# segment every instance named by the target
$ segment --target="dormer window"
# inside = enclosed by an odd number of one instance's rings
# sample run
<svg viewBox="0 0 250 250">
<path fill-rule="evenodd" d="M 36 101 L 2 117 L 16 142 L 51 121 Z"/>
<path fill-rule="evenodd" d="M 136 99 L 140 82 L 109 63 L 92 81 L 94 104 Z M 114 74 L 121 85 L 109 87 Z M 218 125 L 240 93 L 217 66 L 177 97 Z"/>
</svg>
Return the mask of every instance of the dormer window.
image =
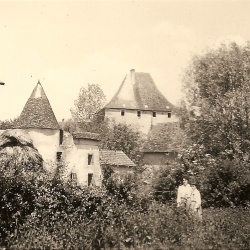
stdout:
<svg viewBox="0 0 250 250">
<path fill-rule="evenodd" d="M 157 112 L 153 111 L 152 116 L 155 117 L 156 117 L 156 113 Z"/>
<path fill-rule="evenodd" d="M 171 112 L 168 113 L 168 118 L 171 118 Z"/>
<path fill-rule="evenodd" d="M 137 111 L 137 117 L 140 118 L 141 116 L 141 111 Z"/>
<path fill-rule="evenodd" d="M 123 110 L 121 110 L 121 116 L 124 116 L 125 115 L 125 111 Z"/>
</svg>

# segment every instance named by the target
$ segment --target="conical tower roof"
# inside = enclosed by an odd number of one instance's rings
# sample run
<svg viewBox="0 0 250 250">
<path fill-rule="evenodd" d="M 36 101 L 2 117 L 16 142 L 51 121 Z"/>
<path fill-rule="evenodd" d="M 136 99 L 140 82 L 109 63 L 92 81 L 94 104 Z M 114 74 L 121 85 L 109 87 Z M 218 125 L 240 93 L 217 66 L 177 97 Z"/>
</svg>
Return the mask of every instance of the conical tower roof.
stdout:
<svg viewBox="0 0 250 250">
<path fill-rule="evenodd" d="M 137 72 L 132 69 L 129 74 L 126 75 L 119 89 L 115 95 L 111 100 L 104 108 L 117 109 L 134 109 L 145 110 L 166 111 L 170 111 L 175 109 L 175 106 L 168 101 L 165 97 L 158 89 L 149 73 Z"/>
<path fill-rule="evenodd" d="M 38 82 L 31 95 L 26 103 L 22 112 L 20 116 L 19 121 L 18 128 L 34 128 L 55 129 L 59 129 L 59 126 L 55 116 L 48 99 L 46 95 L 40 82 L 38 80 Z"/>
</svg>

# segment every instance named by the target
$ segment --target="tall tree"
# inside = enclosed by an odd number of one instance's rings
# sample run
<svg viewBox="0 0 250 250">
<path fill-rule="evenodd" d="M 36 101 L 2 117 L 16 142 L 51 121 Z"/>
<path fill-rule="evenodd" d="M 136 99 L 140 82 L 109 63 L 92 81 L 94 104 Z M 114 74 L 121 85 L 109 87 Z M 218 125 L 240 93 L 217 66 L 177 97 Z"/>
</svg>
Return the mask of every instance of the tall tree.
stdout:
<svg viewBox="0 0 250 250">
<path fill-rule="evenodd" d="M 222 44 L 218 49 L 209 49 L 205 54 L 195 56 L 192 61 L 183 78 L 183 84 L 186 95 L 186 108 L 184 104 L 181 115 L 182 125 L 186 130 L 195 143 L 203 144 L 206 148 L 208 153 L 215 155 L 222 154 L 226 154 L 231 157 L 240 157 L 244 158 L 248 153 L 250 149 L 249 117 L 250 103 L 250 43 L 240 46 L 234 43 Z"/>
<path fill-rule="evenodd" d="M 76 99 L 74 103 L 75 105 L 71 110 L 72 118 L 73 116 L 74 121 L 78 122 L 82 122 L 87 121 L 98 111 L 103 107 L 106 101 L 106 97 L 102 90 L 98 84 L 88 84 L 88 88 L 81 87 L 80 92 L 77 99 Z"/>
</svg>

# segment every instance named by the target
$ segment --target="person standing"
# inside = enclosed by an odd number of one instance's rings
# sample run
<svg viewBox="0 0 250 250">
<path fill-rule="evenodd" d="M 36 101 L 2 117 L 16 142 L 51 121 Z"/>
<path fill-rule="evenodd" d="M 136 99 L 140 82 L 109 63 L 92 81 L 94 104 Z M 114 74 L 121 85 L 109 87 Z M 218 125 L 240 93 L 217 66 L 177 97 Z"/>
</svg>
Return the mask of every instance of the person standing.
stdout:
<svg viewBox="0 0 250 250">
<path fill-rule="evenodd" d="M 201 196 L 199 190 L 197 188 L 197 184 L 195 180 L 192 180 L 190 184 L 192 191 L 191 196 L 190 213 L 190 214 L 194 216 L 194 218 L 198 220 L 198 221 L 202 221 L 202 215 L 201 200 Z"/>
<path fill-rule="evenodd" d="M 188 212 L 190 206 L 191 200 L 191 196 L 192 190 L 189 184 L 188 183 L 188 179 L 189 178 L 185 177 L 183 179 L 183 185 L 182 185 L 178 187 L 177 198 L 177 207 L 185 207 Z"/>
</svg>

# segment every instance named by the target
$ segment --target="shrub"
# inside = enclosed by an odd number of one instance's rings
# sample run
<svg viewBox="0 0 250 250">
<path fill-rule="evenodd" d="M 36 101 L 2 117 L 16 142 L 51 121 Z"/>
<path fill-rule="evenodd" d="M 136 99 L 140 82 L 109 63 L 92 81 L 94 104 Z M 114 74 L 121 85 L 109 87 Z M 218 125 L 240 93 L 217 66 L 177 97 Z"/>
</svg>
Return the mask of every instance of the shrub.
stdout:
<svg viewBox="0 0 250 250">
<path fill-rule="evenodd" d="M 177 191 L 177 187 L 180 185 L 182 177 L 187 174 L 190 178 L 195 178 L 198 183 L 198 188 L 201 193 L 203 207 L 225 207 L 242 205 L 245 206 L 249 206 L 250 202 L 250 163 L 239 159 L 231 159 L 223 156 L 215 158 L 205 153 L 204 147 L 197 145 L 195 145 L 184 152 L 181 156 L 179 162 L 169 162 L 167 167 L 159 169 L 159 170 L 153 185 L 156 199 L 164 201 L 171 201 L 175 199 Z"/>
</svg>

